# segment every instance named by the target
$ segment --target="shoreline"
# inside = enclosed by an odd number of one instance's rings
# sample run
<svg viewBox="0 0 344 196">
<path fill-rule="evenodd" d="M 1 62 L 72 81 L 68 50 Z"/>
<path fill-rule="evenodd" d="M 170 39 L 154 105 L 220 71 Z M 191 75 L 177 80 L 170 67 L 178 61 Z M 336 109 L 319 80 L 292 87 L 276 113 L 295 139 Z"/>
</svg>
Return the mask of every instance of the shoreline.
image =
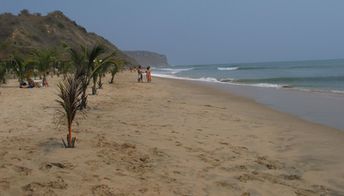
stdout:
<svg viewBox="0 0 344 196">
<path fill-rule="evenodd" d="M 158 195 L 278 195 L 282 193 L 286 195 L 342 195 L 344 191 L 344 155 L 342 154 L 344 134 L 336 129 L 308 122 L 289 114 L 276 111 L 247 98 L 230 94 L 221 90 L 184 81 L 154 78 L 152 83 L 136 83 L 137 73 L 124 72 L 116 76 L 114 85 L 105 84 L 97 96 L 89 96 L 89 107 L 86 118 L 78 117 L 73 131 L 77 139 L 76 149 L 64 149 L 60 139 L 66 135 L 65 126 L 57 127 L 53 122 L 58 105 L 55 101 L 57 78 L 49 78 L 50 87 L 33 89 L 0 88 L 0 106 L 5 112 L 0 112 L 0 174 L 0 192 L 10 195 L 44 194 L 69 195 L 109 195 L 113 194 Z M 11 86 L 17 81 L 9 81 Z"/>
<path fill-rule="evenodd" d="M 180 78 L 165 76 L 156 76 L 154 76 L 163 79 L 180 80 L 195 83 L 224 91 L 234 95 L 246 97 L 275 110 L 288 113 L 310 122 L 320 124 L 337 129 L 344 132 L 344 123 L 341 118 L 344 114 L 344 94 L 331 92 L 319 91 L 309 91 L 297 89 L 264 87 L 244 85 L 240 85 L 215 81 L 206 81 L 195 79 Z"/>
</svg>

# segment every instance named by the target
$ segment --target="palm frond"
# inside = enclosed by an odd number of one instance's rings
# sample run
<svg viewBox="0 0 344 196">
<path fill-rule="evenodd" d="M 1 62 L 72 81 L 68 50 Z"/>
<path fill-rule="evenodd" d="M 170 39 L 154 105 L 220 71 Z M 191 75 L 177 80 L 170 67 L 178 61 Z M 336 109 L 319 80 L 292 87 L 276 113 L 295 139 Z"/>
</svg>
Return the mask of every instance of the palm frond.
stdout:
<svg viewBox="0 0 344 196">
<path fill-rule="evenodd" d="M 88 61 L 89 65 L 93 64 L 96 59 L 97 58 L 102 54 L 106 51 L 105 50 L 102 46 L 98 45 L 96 45 L 90 50 L 92 51 L 88 51 L 87 56 L 88 57 Z"/>
<path fill-rule="evenodd" d="M 59 105 L 63 108 L 67 118 L 68 125 L 71 126 L 72 123 L 75 117 L 77 112 L 80 108 L 81 102 L 82 88 L 81 81 L 74 78 L 75 77 L 68 76 L 67 79 L 59 83 L 58 86 L 59 91 L 60 91 L 58 95 L 59 99 L 55 101 L 60 104 Z"/>
</svg>

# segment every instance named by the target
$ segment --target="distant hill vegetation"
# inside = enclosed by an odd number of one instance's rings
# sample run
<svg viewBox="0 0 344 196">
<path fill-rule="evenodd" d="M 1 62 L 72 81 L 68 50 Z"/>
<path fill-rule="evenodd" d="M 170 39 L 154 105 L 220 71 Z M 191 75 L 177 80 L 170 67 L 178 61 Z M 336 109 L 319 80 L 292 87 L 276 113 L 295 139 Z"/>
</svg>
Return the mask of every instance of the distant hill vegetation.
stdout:
<svg viewBox="0 0 344 196">
<path fill-rule="evenodd" d="M 31 14 L 28 10 L 22 10 L 17 16 L 10 13 L 5 13 L 0 15 L 0 59 L 6 58 L 15 53 L 21 55 L 25 55 L 30 54 L 30 51 L 40 49 L 53 48 L 57 50 L 63 50 L 65 45 L 75 48 L 80 48 L 80 45 L 85 46 L 89 46 L 99 44 L 106 48 L 110 52 L 117 52 L 119 56 L 130 64 L 138 64 L 135 60 L 122 52 L 114 45 L 110 42 L 97 34 L 88 32 L 85 28 L 79 25 L 74 21 L 71 20 L 60 11 L 55 11 L 43 16 L 38 13 Z"/>
<path fill-rule="evenodd" d="M 155 66 L 162 67 L 170 65 L 168 63 L 167 57 L 164 55 L 153 52 L 145 51 L 125 51 L 123 52 L 132 58 L 134 58 L 140 65 L 147 66 Z"/>
</svg>

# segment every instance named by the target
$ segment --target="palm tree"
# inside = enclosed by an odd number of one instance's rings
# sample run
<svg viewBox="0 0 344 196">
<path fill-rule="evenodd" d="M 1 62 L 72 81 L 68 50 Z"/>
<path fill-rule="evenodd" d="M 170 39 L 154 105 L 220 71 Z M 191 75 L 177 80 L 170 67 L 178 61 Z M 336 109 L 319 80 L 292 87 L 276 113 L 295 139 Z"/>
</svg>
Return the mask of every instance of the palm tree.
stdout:
<svg viewBox="0 0 344 196">
<path fill-rule="evenodd" d="M 97 90 L 96 86 L 99 75 L 100 72 L 103 67 L 99 67 L 99 68 L 92 77 L 93 81 L 92 91 L 92 95 L 96 95 L 97 91 Z M 102 63 L 102 59 L 95 59 L 94 61 L 94 65 L 97 66 Z"/>
<path fill-rule="evenodd" d="M 46 77 L 48 71 L 52 68 L 52 64 L 56 61 L 55 59 L 55 55 L 54 51 L 50 50 L 39 50 L 41 51 L 36 51 L 33 53 L 34 57 L 35 68 L 38 70 L 39 74 L 41 79 L 43 79 L 43 83 L 45 83 L 47 82 L 47 78 Z"/>
<path fill-rule="evenodd" d="M 104 77 L 109 68 L 114 62 L 110 61 L 106 62 L 108 63 L 102 64 L 104 65 L 100 67 L 96 73 L 94 78 L 98 78 L 98 89 L 102 89 L 103 82 L 102 81 L 102 77 Z M 95 82 L 97 82 L 97 80 L 95 79 L 93 80 L 94 84 L 93 82 L 93 87 L 95 90 L 96 93 L 96 89 Z"/>
<path fill-rule="evenodd" d="M 79 52 L 76 50 L 72 48 L 68 48 L 69 50 L 70 55 L 72 63 L 74 64 L 75 70 L 74 74 L 74 78 L 80 81 L 82 87 L 81 104 L 80 108 L 81 110 L 87 107 L 87 99 L 86 90 L 88 85 L 87 82 L 87 70 L 85 56 L 85 48 L 81 46 L 81 52 Z"/>
<path fill-rule="evenodd" d="M 65 113 L 68 128 L 67 141 L 67 145 L 63 139 L 62 140 L 65 147 L 66 148 L 74 148 L 76 139 L 76 137 L 72 137 L 72 124 L 74 120 L 78 110 L 79 110 L 81 106 L 81 102 L 82 88 L 81 81 L 71 76 L 68 76 L 65 80 L 59 83 L 58 86 L 60 92 L 58 95 L 60 99 L 56 100 L 62 107 Z"/>
<path fill-rule="evenodd" d="M 73 67 L 72 63 L 67 61 L 61 61 L 58 64 L 57 68 L 58 70 L 58 74 L 57 72 L 58 76 L 60 74 L 64 75 L 63 76 L 64 81 L 67 77 L 68 73 L 70 73 L 72 71 Z"/>
<path fill-rule="evenodd" d="M 109 67 L 111 64 L 109 63 L 107 64 L 106 64 L 99 70 L 98 77 L 99 77 L 98 82 L 98 89 L 102 89 L 103 87 L 103 85 L 102 78 L 105 77 L 106 72 L 108 71 Z"/>
<path fill-rule="evenodd" d="M 6 82 L 6 78 L 7 70 L 6 64 L 4 62 L 0 62 L 0 85 L 3 84 L 7 83 Z"/>
<path fill-rule="evenodd" d="M 106 51 L 103 47 L 96 45 L 91 50 L 86 53 L 87 54 L 88 72 L 89 70 L 88 77 L 89 75 L 89 80 L 87 84 L 89 84 L 92 77 L 93 80 L 92 95 L 96 95 L 97 91 L 96 85 L 99 73 L 100 73 L 102 69 L 105 70 L 106 70 L 107 65 L 112 61 L 112 57 L 114 57 L 116 53 L 114 51 L 112 54 L 104 56 L 104 54 L 102 59 L 101 56 L 101 55 L 105 53 Z"/>
<path fill-rule="evenodd" d="M 109 83 L 112 84 L 113 84 L 115 75 L 117 74 L 122 67 L 125 62 L 123 60 L 119 59 L 117 60 L 112 64 L 111 65 L 110 67 L 111 79 Z"/>
<path fill-rule="evenodd" d="M 22 87 L 23 82 L 24 84 L 24 79 L 28 79 L 32 74 L 33 70 L 33 66 L 32 62 L 25 61 L 21 58 L 18 56 L 13 56 L 11 60 L 9 62 L 10 66 L 15 73 L 18 78 L 19 86 Z"/>
<path fill-rule="evenodd" d="M 114 55 L 114 53 L 109 55 L 107 55 L 102 58 L 100 58 L 105 52 L 104 48 L 98 45 L 96 45 L 90 50 L 86 47 L 81 47 L 81 52 L 79 52 L 73 49 L 70 49 L 71 60 L 72 60 L 75 65 L 76 70 L 74 75 L 76 79 L 80 79 L 82 83 L 82 87 L 83 91 L 82 96 L 82 104 L 81 109 L 82 109 L 86 108 L 87 104 L 87 96 L 86 94 L 87 88 L 91 80 L 95 81 L 96 84 L 96 78 L 95 80 L 94 77 L 98 70 L 104 65 L 109 62 Z M 96 91 L 93 91 L 92 94 L 96 94 Z M 101 59 L 101 61 L 99 60 L 97 59 Z"/>
</svg>

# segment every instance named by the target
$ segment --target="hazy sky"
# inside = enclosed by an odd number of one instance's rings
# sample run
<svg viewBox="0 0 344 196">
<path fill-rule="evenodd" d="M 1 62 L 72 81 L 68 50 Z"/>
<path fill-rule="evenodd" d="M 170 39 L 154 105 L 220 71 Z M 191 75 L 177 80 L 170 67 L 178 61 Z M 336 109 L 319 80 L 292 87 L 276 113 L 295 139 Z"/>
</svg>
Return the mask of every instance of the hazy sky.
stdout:
<svg viewBox="0 0 344 196">
<path fill-rule="evenodd" d="M 60 10 L 91 32 L 95 32 L 117 45 L 120 49 L 131 50 L 141 49 L 159 52 L 167 55 L 171 64 L 201 64 L 214 63 L 292 60 L 344 58 L 344 0 L 54 0 L 0 0 L 0 12 L 9 12 L 16 13 L 25 8 L 32 12 L 39 12 L 45 14 L 54 10 Z"/>
</svg>

